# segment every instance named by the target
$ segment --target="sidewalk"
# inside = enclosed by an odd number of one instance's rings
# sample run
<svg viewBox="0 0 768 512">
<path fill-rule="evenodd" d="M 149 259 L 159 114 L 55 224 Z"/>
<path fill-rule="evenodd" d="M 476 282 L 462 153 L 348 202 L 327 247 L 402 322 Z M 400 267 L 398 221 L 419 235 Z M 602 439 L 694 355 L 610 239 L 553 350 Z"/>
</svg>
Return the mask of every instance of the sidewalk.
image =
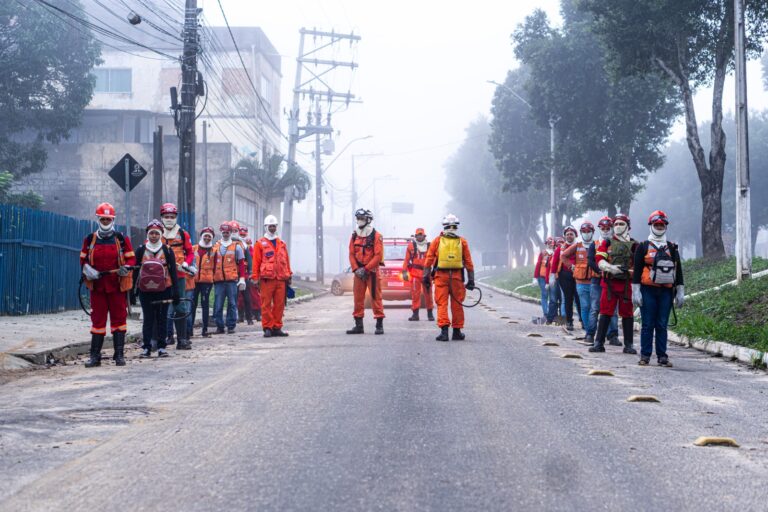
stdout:
<svg viewBox="0 0 768 512">
<path fill-rule="evenodd" d="M 90 319 L 81 309 L 54 314 L 19 316 L 0 316 L 0 370 L 18 369 L 38 365 L 43 365 L 55 360 L 70 359 L 89 352 L 90 344 Z M 328 293 L 328 289 L 317 283 L 301 281 L 295 284 L 312 293 L 295 299 L 289 300 L 289 304 L 305 302 Z M 128 319 L 128 330 L 127 339 L 130 343 L 133 338 L 141 336 L 141 322 L 136 316 Z M 102 350 L 112 350 L 112 337 L 108 333 Z M 140 312 L 140 308 L 132 307 L 133 314 Z M 198 324 L 201 318 L 201 309 L 196 316 Z"/>
</svg>

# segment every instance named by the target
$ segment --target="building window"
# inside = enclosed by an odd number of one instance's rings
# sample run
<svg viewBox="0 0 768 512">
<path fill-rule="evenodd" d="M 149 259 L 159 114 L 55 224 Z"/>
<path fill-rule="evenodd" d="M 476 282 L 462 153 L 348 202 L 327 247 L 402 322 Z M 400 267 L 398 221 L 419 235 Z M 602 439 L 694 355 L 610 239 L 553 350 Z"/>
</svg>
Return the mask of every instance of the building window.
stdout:
<svg viewBox="0 0 768 512">
<path fill-rule="evenodd" d="M 98 68 L 93 70 L 96 79 L 95 93 L 132 93 L 132 69 L 126 69 Z"/>
</svg>

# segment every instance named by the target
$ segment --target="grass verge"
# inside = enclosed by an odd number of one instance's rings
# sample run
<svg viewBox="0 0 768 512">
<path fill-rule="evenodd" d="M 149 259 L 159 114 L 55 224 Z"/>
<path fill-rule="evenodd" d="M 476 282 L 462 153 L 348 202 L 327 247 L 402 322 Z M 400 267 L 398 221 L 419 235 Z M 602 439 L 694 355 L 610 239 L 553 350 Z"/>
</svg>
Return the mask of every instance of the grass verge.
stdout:
<svg viewBox="0 0 768 512">
<path fill-rule="evenodd" d="M 492 285 L 506 290 L 513 291 L 520 286 L 527 285 L 515 291 L 520 294 L 539 299 L 541 295 L 538 286 L 532 286 L 531 283 L 533 278 L 534 270 L 533 266 L 519 267 L 510 271 L 502 273 L 485 281 Z"/>
<path fill-rule="evenodd" d="M 736 265 L 735 256 L 729 259 L 718 261 L 710 261 L 702 259 L 687 260 L 683 262 L 684 277 L 686 292 L 688 294 L 705 290 L 726 283 L 735 279 Z M 753 271 L 757 272 L 768 269 L 768 259 L 760 258 L 753 258 Z"/>
</svg>

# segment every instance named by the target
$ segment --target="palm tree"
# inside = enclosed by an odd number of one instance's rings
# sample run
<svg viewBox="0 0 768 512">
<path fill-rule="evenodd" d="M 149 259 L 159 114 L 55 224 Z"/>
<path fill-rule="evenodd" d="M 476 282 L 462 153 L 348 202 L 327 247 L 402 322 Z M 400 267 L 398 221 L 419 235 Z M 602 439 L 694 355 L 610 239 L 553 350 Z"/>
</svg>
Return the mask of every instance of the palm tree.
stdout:
<svg viewBox="0 0 768 512">
<path fill-rule="evenodd" d="M 295 198 L 304 199 L 311 186 L 310 176 L 297 164 L 288 164 L 283 155 L 277 153 L 268 156 L 263 162 L 250 158 L 244 158 L 239 161 L 229 176 L 223 179 L 218 188 L 220 200 L 225 190 L 230 189 L 233 185 L 254 191 L 259 195 L 265 198 L 267 202 L 267 209 L 272 211 L 272 202 L 276 199 L 282 200 L 286 187 L 293 187 L 296 193 Z"/>
</svg>

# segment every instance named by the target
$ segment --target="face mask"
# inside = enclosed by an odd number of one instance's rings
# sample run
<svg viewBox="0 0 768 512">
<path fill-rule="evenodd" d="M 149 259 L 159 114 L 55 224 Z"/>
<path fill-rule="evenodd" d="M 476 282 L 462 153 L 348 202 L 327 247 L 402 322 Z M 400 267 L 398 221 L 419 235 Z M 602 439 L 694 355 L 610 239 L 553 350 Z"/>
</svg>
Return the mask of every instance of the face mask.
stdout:
<svg viewBox="0 0 768 512">
<path fill-rule="evenodd" d="M 176 225 L 176 218 L 168 219 L 164 218 L 163 217 L 162 222 L 166 229 L 170 230 L 174 228 Z"/>
<path fill-rule="evenodd" d="M 584 233 L 584 231 L 581 235 L 583 241 L 588 243 L 592 241 L 594 233 L 592 232 L 588 232 Z"/>
<path fill-rule="evenodd" d="M 667 229 L 666 227 L 662 227 L 658 228 L 655 226 L 651 226 L 651 231 L 655 236 L 660 237 L 664 235 L 666 233 Z"/>
<path fill-rule="evenodd" d="M 368 223 L 367 219 L 357 219 L 357 224 L 359 228 L 364 228 Z"/>
<path fill-rule="evenodd" d="M 623 225 L 614 225 L 614 230 L 615 234 L 620 236 L 624 234 L 627 230 L 629 226 Z"/>
<path fill-rule="evenodd" d="M 199 245 L 204 248 L 208 248 L 212 246 L 212 239 L 208 239 L 207 237 L 202 239 L 201 240 Z"/>
<path fill-rule="evenodd" d="M 445 228 L 444 230 L 444 234 L 449 235 L 456 235 L 457 231 L 457 228 Z"/>
<path fill-rule="evenodd" d="M 113 220 L 108 224 L 103 224 L 99 221 L 99 230 L 103 233 L 107 233 L 112 231 L 114 227 L 114 220 Z"/>
<path fill-rule="evenodd" d="M 612 237 L 613 231 L 614 230 L 610 229 L 606 231 L 600 230 L 601 238 L 604 240 L 610 239 Z"/>
</svg>

